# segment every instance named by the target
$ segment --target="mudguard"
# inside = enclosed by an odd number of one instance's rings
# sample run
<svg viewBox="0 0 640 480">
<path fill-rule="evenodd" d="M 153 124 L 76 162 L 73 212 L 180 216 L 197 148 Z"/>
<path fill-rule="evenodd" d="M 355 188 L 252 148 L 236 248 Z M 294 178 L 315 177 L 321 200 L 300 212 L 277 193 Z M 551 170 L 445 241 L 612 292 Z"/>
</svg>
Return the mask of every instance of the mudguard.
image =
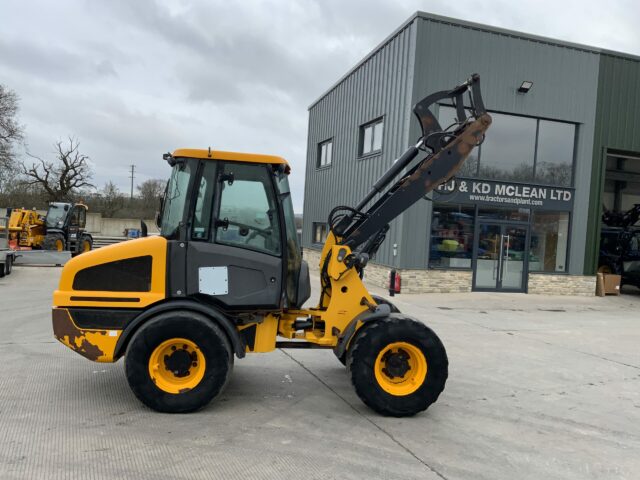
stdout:
<svg viewBox="0 0 640 480">
<path fill-rule="evenodd" d="M 337 358 L 343 358 L 354 335 L 363 325 L 374 320 L 378 320 L 388 318 L 391 313 L 391 307 L 387 304 L 379 304 L 374 311 L 367 310 L 355 317 L 347 326 L 339 337 L 337 345 L 333 350 Z"/>
<path fill-rule="evenodd" d="M 233 322 L 220 311 L 208 305 L 191 300 L 186 299 L 182 300 L 171 300 L 154 306 L 146 310 L 131 321 L 123 331 L 119 338 L 114 351 L 114 360 L 124 355 L 129 341 L 140 326 L 158 314 L 174 310 L 189 310 L 203 314 L 210 318 L 226 333 L 233 347 L 234 352 L 238 358 L 244 358 L 246 351 L 246 344 Z"/>
</svg>

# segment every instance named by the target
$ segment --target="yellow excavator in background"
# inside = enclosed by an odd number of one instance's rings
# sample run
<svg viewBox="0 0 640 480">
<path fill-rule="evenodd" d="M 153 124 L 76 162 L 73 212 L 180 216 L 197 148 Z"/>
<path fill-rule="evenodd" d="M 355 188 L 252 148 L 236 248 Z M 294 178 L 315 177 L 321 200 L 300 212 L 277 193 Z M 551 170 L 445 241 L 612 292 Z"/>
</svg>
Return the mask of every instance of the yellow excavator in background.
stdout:
<svg viewBox="0 0 640 480">
<path fill-rule="evenodd" d="M 9 244 L 16 249 L 26 249 L 64 251 L 71 251 L 75 255 L 92 250 L 93 240 L 91 235 L 85 231 L 86 222 L 87 206 L 81 203 L 75 203 L 51 202 L 45 216 L 39 215 L 35 209 L 31 210 L 22 208 L 11 209 L 8 226 L 9 234 Z"/>
<path fill-rule="evenodd" d="M 70 260 L 64 267 L 58 288 L 54 293 L 52 318 L 54 335 L 59 341 L 92 361 L 113 362 L 124 355 L 127 380 L 135 395 L 148 406 L 162 412 L 189 412 L 203 407 L 222 390 L 231 372 L 234 358 L 281 348 L 329 348 L 346 367 L 357 394 L 371 408 L 384 415 L 409 416 L 428 408 L 443 391 L 448 374 L 448 359 L 442 342 L 425 324 L 402 313 L 389 302 L 370 293 L 361 280 L 368 261 L 378 251 L 393 219 L 456 174 L 471 151 L 482 142 L 491 122 L 481 99 L 478 74 L 451 90 L 437 92 L 420 101 L 413 109 L 423 130 L 419 141 L 405 152 L 378 181 L 357 206 L 337 206 L 327 218 L 330 231 L 320 256 L 320 297 L 314 307 L 302 307 L 311 294 L 309 271 L 298 241 L 288 181 L 289 165 L 281 157 L 184 148 L 163 156 L 172 168 L 159 219 L 160 236 L 148 237 L 102 248 Z M 458 122 L 443 129 L 428 106 L 443 101 L 455 104 Z M 469 92 L 469 103 L 466 109 L 463 96 Z"/>
<path fill-rule="evenodd" d="M 9 234 L 9 244 L 15 248 L 26 247 L 33 248 L 43 244 L 44 238 L 44 220 L 35 209 L 31 210 L 22 208 L 11 209 L 8 226 Z"/>
</svg>

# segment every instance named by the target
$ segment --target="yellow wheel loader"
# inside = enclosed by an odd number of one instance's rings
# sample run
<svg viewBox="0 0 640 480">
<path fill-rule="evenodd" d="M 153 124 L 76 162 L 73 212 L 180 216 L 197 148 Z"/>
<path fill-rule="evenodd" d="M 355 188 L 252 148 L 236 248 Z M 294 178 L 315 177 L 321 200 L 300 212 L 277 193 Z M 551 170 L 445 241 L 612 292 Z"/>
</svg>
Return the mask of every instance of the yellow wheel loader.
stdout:
<svg viewBox="0 0 640 480">
<path fill-rule="evenodd" d="M 9 222 L 9 240 L 18 248 L 26 248 L 59 251 L 71 251 L 74 256 L 92 250 L 93 240 L 91 235 L 85 231 L 86 222 L 87 206 L 81 203 L 51 202 L 45 215 L 41 216 L 34 210 L 16 208 L 11 210 Z"/>
<path fill-rule="evenodd" d="M 208 404 L 223 388 L 230 375 L 234 358 L 281 348 L 328 348 L 345 364 L 358 396 L 370 407 L 383 415 L 408 416 L 426 409 L 442 393 L 449 370 L 445 348 L 434 332 L 421 322 L 399 312 L 393 305 L 369 293 L 361 279 L 368 261 L 383 242 L 389 222 L 442 183 L 453 177 L 473 148 L 480 144 L 492 120 L 482 104 L 477 74 L 456 88 L 430 95 L 413 107 L 422 128 L 421 138 L 402 155 L 357 206 L 337 206 L 328 217 L 330 231 L 320 257 L 320 297 L 314 307 L 303 308 L 311 293 L 308 267 L 300 252 L 288 182 L 289 166 L 281 157 L 184 148 L 163 156 L 172 168 L 159 219 L 161 234 L 111 246 L 76 257 L 65 265 L 54 297 L 53 331 L 59 341 L 92 361 L 113 362 L 124 356 L 127 380 L 136 396 L 146 405 L 161 412 L 191 412 Z M 428 107 L 442 101 L 455 104 L 458 122 L 443 129 Z M 469 103 L 466 109 L 463 95 L 469 93 Z"/>
</svg>

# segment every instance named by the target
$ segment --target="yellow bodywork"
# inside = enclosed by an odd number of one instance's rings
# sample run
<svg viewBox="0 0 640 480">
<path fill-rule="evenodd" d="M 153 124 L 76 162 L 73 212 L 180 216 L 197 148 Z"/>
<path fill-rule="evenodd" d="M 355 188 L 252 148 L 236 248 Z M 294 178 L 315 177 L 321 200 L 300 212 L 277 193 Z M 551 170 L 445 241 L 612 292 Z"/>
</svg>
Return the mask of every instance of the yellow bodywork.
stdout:
<svg viewBox="0 0 640 480">
<path fill-rule="evenodd" d="M 321 285 L 325 293 L 316 309 L 298 310 L 288 310 L 282 314 L 279 327 L 279 333 L 282 337 L 301 339 L 323 346 L 330 347 L 337 346 L 339 334 L 343 332 L 353 319 L 368 309 L 370 305 L 376 304 L 364 285 L 355 268 L 347 268 L 344 263 L 337 260 L 340 249 L 345 249 L 345 257 L 351 253 L 349 247 L 342 245 L 336 245 L 336 239 L 331 231 L 325 242 L 321 255 L 319 266 L 321 270 L 329 254 L 330 258 L 327 271 L 329 277 L 329 285 Z M 311 317 L 315 324 L 320 323 L 322 327 L 300 333 L 296 332 L 293 325 L 296 319 L 302 317 Z"/>
<path fill-rule="evenodd" d="M 163 237 L 155 236 L 121 243 L 85 253 L 70 260 L 63 270 L 58 288 L 54 293 L 54 334 L 61 342 L 88 358 L 99 361 L 115 361 L 114 354 L 117 341 L 123 330 L 95 330 L 78 328 L 67 308 L 90 307 L 110 310 L 131 308 L 143 310 L 166 298 L 167 242 Z M 341 334 L 357 316 L 374 306 L 375 302 L 365 287 L 355 268 L 350 268 L 337 259 L 341 250 L 344 257 L 351 253 L 349 247 L 338 245 L 333 233 L 329 233 L 321 255 L 320 268 L 330 254 L 327 272 L 329 277 L 328 284 L 322 284 L 323 294 L 316 308 L 289 310 L 267 314 L 258 321 L 237 326 L 238 332 L 253 337 L 253 342 L 247 342 L 246 352 L 268 352 L 275 349 L 277 337 L 302 340 L 327 348 L 335 347 Z M 73 285 L 76 274 L 85 269 L 106 263 L 148 255 L 152 256 L 152 270 L 150 290 L 143 292 L 128 292 L 74 290 Z M 184 157 L 262 163 L 287 164 L 281 157 L 203 150 L 182 149 L 174 152 L 173 157 Z M 313 324 L 311 329 L 297 330 L 295 324 L 298 319 L 311 320 Z"/>
<path fill-rule="evenodd" d="M 88 252 L 69 260 L 62 271 L 58 289 L 54 293 L 53 327 L 55 337 L 65 345 L 89 359 L 100 362 L 115 362 L 114 354 L 117 342 L 122 333 L 120 329 L 84 329 L 76 326 L 67 308 L 89 307 L 112 308 L 145 308 L 165 298 L 165 289 L 167 242 L 163 237 L 155 236 L 124 242 Z M 74 290 L 73 285 L 75 275 L 83 269 L 118 260 L 150 255 L 152 259 L 151 282 L 149 292 L 122 292 Z"/>
<path fill-rule="evenodd" d="M 104 247 L 73 258 L 66 263 L 62 273 L 58 288 L 54 293 L 54 306 L 77 307 L 86 307 L 143 308 L 164 299 L 166 295 L 165 288 L 167 243 L 165 238 L 158 236 L 153 236 L 129 241 Z M 73 282 L 76 274 L 83 269 L 114 261 L 137 257 L 150 255 L 152 259 L 152 272 L 150 290 L 146 292 L 125 292 L 73 290 Z M 119 280 L 113 279 L 114 283 Z"/>
<path fill-rule="evenodd" d="M 81 329 L 74 323 L 68 310 L 64 308 L 54 308 L 53 313 L 53 328 L 55 337 L 63 344 L 87 358 L 94 361 L 101 362 L 114 362 L 114 353 L 117 342 L 123 330 L 89 329 Z"/>
<path fill-rule="evenodd" d="M 12 209 L 8 227 L 9 231 L 9 241 L 16 241 L 17 246 L 36 248 L 41 247 L 44 241 L 45 227 L 44 222 L 40 215 L 35 210 L 21 209 Z"/>
<path fill-rule="evenodd" d="M 249 163 L 272 164 L 279 164 L 288 165 L 287 161 L 283 158 L 278 156 L 259 154 L 244 153 L 202 149 L 178 149 L 173 152 L 172 156 L 176 158 L 184 157 L 187 158 L 196 158 L 206 160 L 233 161 Z"/>
</svg>

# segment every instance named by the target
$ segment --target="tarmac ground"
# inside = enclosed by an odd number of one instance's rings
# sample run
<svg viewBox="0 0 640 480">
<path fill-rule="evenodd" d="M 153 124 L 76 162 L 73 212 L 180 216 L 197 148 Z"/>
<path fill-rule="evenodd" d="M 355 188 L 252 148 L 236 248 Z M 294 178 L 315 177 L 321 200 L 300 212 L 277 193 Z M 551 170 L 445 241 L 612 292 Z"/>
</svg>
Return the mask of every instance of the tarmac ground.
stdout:
<svg viewBox="0 0 640 480">
<path fill-rule="evenodd" d="M 427 323 L 444 341 L 450 362 L 448 383 L 440 399 L 425 412 L 411 418 L 385 418 L 371 411 L 356 396 L 344 368 L 329 350 L 279 350 L 266 354 L 251 354 L 236 362 L 229 386 L 208 407 L 196 413 L 181 415 L 158 414 L 144 407 L 128 388 L 122 360 L 115 364 L 94 364 L 57 342 L 52 335 L 50 313 L 52 292 L 57 284 L 61 268 L 19 267 L 0 281 L 0 479 L 134 478 L 139 479 L 303 479 L 640 479 L 640 291 L 631 288 L 618 297 L 559 297 L 490 293 L 399 295 L 393 298 L 400 310 Z"/>
</svg>

